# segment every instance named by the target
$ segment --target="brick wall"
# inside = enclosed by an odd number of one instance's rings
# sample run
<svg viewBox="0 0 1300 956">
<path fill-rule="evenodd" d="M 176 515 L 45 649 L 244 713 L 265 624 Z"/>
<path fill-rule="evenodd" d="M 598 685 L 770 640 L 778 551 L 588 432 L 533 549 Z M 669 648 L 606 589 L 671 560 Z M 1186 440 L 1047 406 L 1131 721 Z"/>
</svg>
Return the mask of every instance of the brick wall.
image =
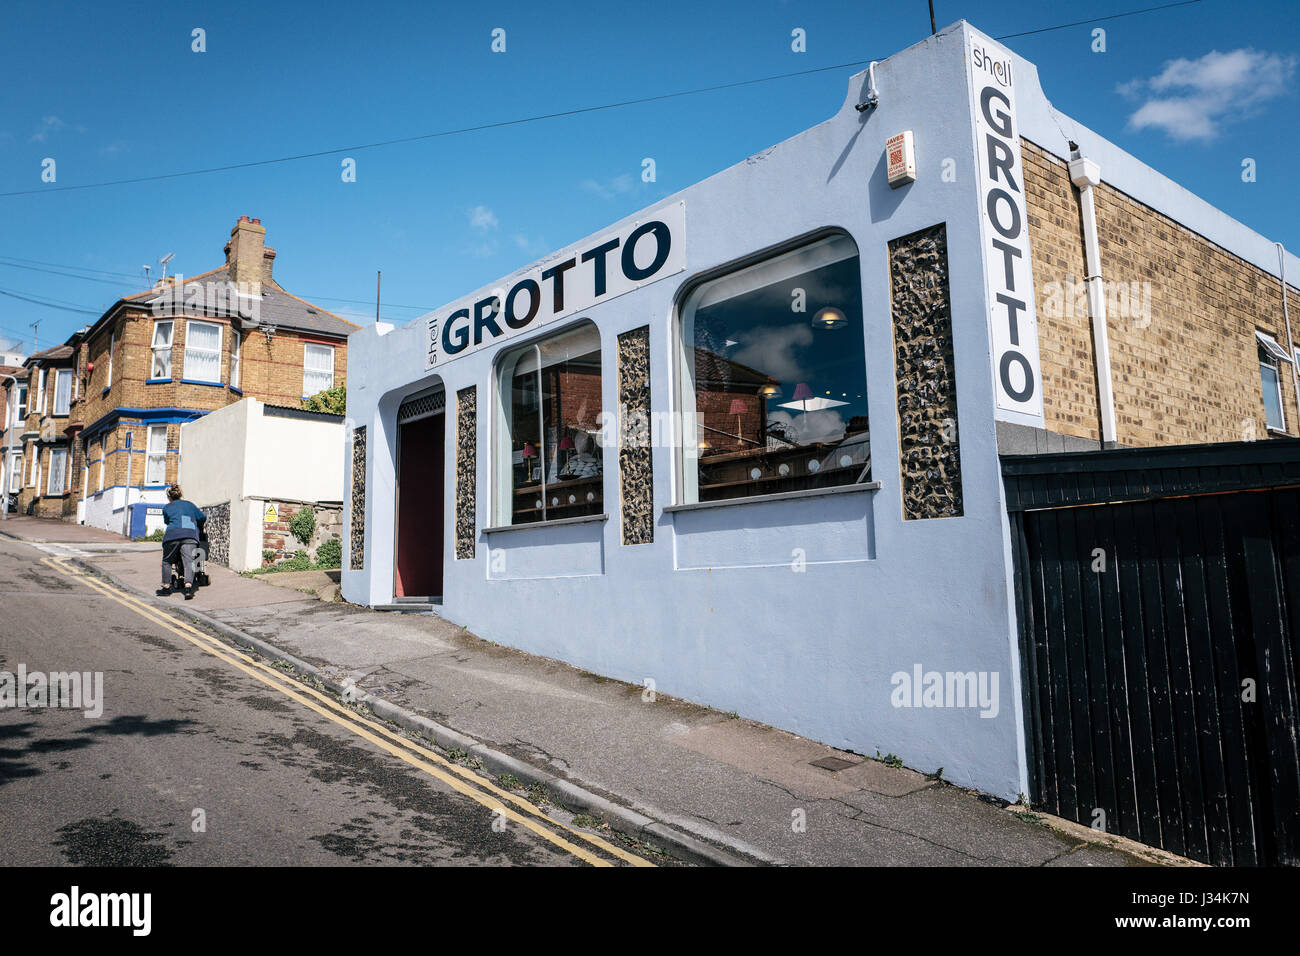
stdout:
<svg viewBox="0 0 1300 956">
<path fill-rule="evenodd" d="M 1229 441 L 1267 437 L 1254 331 L 1265 331 L 1286 347 L 1279 280 L 1103 182 L 1095 191 L 1102 272 L 1108 292 L 1108 327 L 1119 444 L 1141 446 Z M 1086 270 L 1078 196 L 1064 161 L 1028 141 L 1022 141 L 1047 428 L 1053 432 L 1096 440 L 1100 432 L 1091 326 L 1082 285 Z M 1281 367 L 1285 423 L 1290 435 L 1300 434 L 1300 419 L 1288 364 Z M 1291 302 L 1300 302 L 1300 291 L 1289 285 Z"/>
</svg>

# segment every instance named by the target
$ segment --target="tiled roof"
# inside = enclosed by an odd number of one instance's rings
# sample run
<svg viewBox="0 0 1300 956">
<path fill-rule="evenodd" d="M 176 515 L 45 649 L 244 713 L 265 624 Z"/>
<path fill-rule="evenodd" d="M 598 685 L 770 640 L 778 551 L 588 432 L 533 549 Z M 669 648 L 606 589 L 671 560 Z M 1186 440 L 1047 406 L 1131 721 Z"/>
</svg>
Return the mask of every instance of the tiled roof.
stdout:
<svg viewBox="0 0 1300 956">
<path fill-rule="evenodd" d="M 33 353 L 27 360 L 29 363 L 35 360 L 61 360 L 72 356 L 74 352 L 73 347 L 65 344 L 53 347 Z"/>
<path fill-rule="evenodd" d="M 273 282 L 263 282 L 260 309 L 260 322 L 265 325 L 332 336 L 345 337 L 361 326 L 343 319 L 324 309 L 289 293 Z M 193 283 L 224 283 L 229 281 L 228 267 L 224 266 L 206 273 L 185 278 L 181 293 L 182 304 L 185 298 L 184 288 Z M 163 291 L 156 288 L 125 297 L 123 301 L 150 305 L 161 296 L 171 296 L 173 286 Z M 228 309 L 214 314 L 230 314 Z"/>
</svg>

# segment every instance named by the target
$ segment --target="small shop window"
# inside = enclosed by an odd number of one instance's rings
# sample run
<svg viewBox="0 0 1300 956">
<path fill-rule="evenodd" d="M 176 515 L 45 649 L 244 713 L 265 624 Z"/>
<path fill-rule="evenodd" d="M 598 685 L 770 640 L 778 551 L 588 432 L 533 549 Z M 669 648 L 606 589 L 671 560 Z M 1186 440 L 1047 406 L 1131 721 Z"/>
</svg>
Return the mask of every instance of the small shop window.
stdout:
<svg viewBox="0 0 1300 956">
<path fill-rule="evenodd" d="M 186 330 L 185 363 L 183 375 L 186 379 L 198 382 L 219 384 L 221 380 L 220 375 L 220 363 L 222 347 L 222 328 L 220 324 L 196 321 L 188 321 Z"/>
<path fill-rule="evenodd" d="M 172 343 L 174 326 L 172 320 L 156 321 L 153 328 L 152 348 L 152 358 L 150 380 L 170 379 L 172 374 Z"/>
<path fill-rule="evenodd" d="M 866 483 L 871 474 L 860 270 L 856 244 L 847 236 L 835 234 L 699 284 L 685 297 L 680 310 L 679 369 L 682 386 L 683 502 L 687 504 Z"/>
<path fill-rule="evenodd" d="M 167 425 L 152 425 L 148 429 L 145 485 L 163 485 L 166 481 Z"/>
<path fill-rule="evenodd" d="M 499 513 L 501 523 L 513 525 L 602 514 L 603 510 L 603 450 L 600 440 L 601 386 L 601 356 L 599 335 L 594 325 L 586 322 L 576 328 L 505 353 L 499 365 L 498 378 L 502 423 L 496 461 L 500 497 Z"/>
<path fill-rule="evenodd" d="M 306 344 L 304 355 L 304 372 L 303 397 L 310 397 L 332 388 L 334 383 L 334 349 L 329 346 Z"/>
</svg>

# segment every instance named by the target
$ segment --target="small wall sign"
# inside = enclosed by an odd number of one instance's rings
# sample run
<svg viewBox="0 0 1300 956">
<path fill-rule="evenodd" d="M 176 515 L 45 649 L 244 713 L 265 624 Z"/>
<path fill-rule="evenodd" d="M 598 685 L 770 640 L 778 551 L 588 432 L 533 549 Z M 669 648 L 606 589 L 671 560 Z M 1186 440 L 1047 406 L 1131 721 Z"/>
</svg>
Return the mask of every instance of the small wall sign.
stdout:
<svg viewBox="0 0 1300 956">
<path fill-rule="evenodd" d="M 274 504 L 272 503 L 268 503 L 264 515 L 264 519 L 266 523 L 274 523 L 278 521 L 278 514 Z"/>
<path fill-rule="evenodd" d="M 886 143 L 887 161 L 887 176 L 889 184 L 893 189 L 916 180 L 916 170 L 913 135 L 910 129 L 889 138 Z"/>
</svg>

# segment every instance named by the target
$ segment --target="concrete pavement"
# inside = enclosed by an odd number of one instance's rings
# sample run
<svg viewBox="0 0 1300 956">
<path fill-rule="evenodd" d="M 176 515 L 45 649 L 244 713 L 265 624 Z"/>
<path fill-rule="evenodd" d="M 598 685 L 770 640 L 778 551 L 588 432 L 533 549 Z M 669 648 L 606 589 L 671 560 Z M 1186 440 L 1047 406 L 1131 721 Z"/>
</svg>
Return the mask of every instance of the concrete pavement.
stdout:
<svg viewBox="0 0 1300 956">
<path fill-rule="evenodd" d="M 382 613 L 341 603 L 329 603 L 211 566 L 212 585 L 188 603 L 177 597 L 154 602 L 195 611 L 316 667 L 321 674 L 474 739 L 546 777 L 553 776 L 742 859 L 756 862 L 813 865 L 980 865 L 1121 866 L 1180 861 L 1123 840 L 1001 806 L 981 796 L 876 759 L 845 752 L 768 727 L 490 643 L 436 616 Z M 87 561 L 141 594 L 151 595 L 158 578 L 158 555 L 128 552 L 87 556 Z"/>
</svg>

